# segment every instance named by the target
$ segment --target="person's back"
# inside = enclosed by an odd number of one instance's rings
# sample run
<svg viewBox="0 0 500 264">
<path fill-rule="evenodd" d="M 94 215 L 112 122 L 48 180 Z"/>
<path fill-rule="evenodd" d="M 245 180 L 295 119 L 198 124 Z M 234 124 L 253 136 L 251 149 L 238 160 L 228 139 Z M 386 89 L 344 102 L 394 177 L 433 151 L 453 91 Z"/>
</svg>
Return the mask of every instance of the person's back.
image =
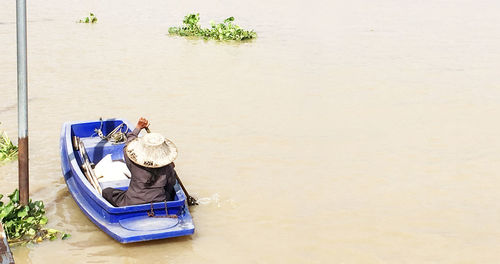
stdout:
<svg viewBox="0 0 500 264">
<path fill-rule="evenodd" d="M 123 151 L 124 151 L 125 162 L 131 173 L 131 179 L 129 187 L 126 191 L 110 188 L 103 189 L 103 197 L 115 206 L 123 206 L 173 200 L 175 196 L 174 186 L 176 182 L 176 173 L 174 169 L 173 159 L 175 159 L 177 153 L 173 144 L 167 140 L 171 144 L 164 144 L 165 139 L 160 134 L 148 134 L 142 138 L 138 138 L 140 131 L 148 126 L 148 121 L 142 117 L 138 122 L 136 128 L 131 132 L 127 134 L 127 141 Z"/>
</svg>

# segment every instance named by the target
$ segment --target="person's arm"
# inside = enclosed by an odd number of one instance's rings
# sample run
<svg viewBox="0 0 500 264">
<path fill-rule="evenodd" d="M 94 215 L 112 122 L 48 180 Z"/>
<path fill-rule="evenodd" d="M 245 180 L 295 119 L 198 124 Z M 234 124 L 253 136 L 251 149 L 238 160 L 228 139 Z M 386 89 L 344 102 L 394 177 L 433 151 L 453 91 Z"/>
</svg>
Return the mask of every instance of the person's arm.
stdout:
<svg viewBox="0 0 500 264">
<path fill-rule="evenodd" d="M 149 121 L 146 119 L 142 117 L 141 117 L 138 122 L 134 130 L 133 131 L 126 134 L 127 138 L 127 142 L 125 143 L 128 143 L 138 137 L 139 134 L 142 129 L 148 127 L 149 125 Z"/>
</svg>

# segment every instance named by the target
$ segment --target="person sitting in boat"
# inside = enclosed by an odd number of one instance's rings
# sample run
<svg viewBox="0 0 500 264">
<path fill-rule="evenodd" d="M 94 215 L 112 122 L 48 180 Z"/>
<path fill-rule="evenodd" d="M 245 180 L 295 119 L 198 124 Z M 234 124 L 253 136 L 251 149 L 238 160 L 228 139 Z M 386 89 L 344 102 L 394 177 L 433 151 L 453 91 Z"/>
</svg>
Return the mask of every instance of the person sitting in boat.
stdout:
<svg viewBox="0 0 500 264">
<path fill-rule="evenodd" d="M 126 164 L 131 173 L 131 178 L 128 190 L 122 190 L 111 188 L 107 188 L 102 191 L 102 196 L 113 205 L 117 207 L 173 200 L 175 196 L 174 186 L 176 182 L 176 174 L 173 161 L 177 155 L 177 149 L 173 143 L 158 133 L 148 133 L 142 137 L 138 137 L 141 130 L 149 127 L 149 121 L 141 116 L 136 127 L 132 132 L 127 133 L 127 140 L 123 151 Z"/>
</svg>

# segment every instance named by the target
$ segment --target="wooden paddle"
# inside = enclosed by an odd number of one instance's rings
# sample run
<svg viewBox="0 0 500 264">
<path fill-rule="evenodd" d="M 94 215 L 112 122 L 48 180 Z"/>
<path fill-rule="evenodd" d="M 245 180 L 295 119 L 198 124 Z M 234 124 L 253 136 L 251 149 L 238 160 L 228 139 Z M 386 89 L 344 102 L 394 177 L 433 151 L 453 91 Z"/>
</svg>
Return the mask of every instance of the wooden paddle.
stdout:
<svg viewBox="0 0 500 264">
<path fill-rule="evenodd" d="M 199 205 L 198 204 L 197 200 L 193 197 L 189 195 L 186 189 L 180 179 L 176 172 L 174 171 L 175 176 L 181 187 L 186 196 L 187 200 L 189 206 L 195 205 Z M 147 127 L 145 127 L 145 129 L 147 133 L 151 133 L 150 129 Z M 175 168 L 175 165 L 174 166 Z"/>
<path fill-rule="evenodd" d="M 92 186 L 102 195 L 102 190 L 99 184 L 99 182 L 92 166 L 83 142 L 79 138 L 75 137 L 73 140 L 73 144 L 77 143 L 78 145 L 78 149 L 80 150 L 80 154 L 82 162 L 82 166 L 83 170 L 82 171 Z"/>
</svg>

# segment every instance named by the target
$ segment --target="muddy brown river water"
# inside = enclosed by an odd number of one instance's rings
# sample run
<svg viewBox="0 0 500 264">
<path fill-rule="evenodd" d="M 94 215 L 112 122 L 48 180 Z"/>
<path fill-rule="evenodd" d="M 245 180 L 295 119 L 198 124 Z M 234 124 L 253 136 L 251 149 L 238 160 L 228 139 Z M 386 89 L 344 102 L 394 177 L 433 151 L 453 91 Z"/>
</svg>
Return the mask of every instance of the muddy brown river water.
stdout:
<svg viewBox="0 0 500 264">
<path fill-rule="evenodd" d="M 500 21 L 498 1 L 447 0 L 425 1 L 366 0 L 340 1 L 176 1 L 86 0 L 28 0 L 29 133 L 30 137 L 30 197 L 46 202 L 49 226 L 72 234 L 71 239 L 13 248 L 16 263 L 498 263 L 500 259 L 500 176 L 500 145 L 498 117 L 500 113 Z M 200 198 L 200 205 L 191 209 L 197 229 L 193 236 L 126 245 L 119 244 L 104 233 L 82 214 L 66 188 L 60 169 L 59 134 L 64 121 L 119 117 L 135 122 L 141 115 L 151 119 L 151 128 L 175 142 L 180 151 L 175 167 L 192 195 Z M 0 129 L 17 139 L 15 1 L 1 0 L 0 13 Z M 202 25 L 234 15 L 237 24 L 257 31 L 258 39 L 238 44 L 166 36 L 169 27 L 179 25 L 185 13 L 200 12 Z M 17 162 L 0 165 L 0 193 L 8 193 L 17 187 Z M 100 19 L 96 25 L 76 24 L 91 11 Z"/>
</svg>

